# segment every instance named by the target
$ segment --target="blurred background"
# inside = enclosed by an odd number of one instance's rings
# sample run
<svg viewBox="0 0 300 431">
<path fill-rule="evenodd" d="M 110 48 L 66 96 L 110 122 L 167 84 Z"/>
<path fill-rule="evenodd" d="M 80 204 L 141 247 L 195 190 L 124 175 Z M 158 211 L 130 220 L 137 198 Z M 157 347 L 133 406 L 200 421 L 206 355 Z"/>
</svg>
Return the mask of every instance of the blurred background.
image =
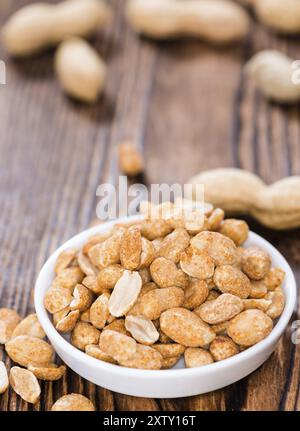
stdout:
<svg viewBox="0 0 300 431">
<path fill-rule="evenodd" d="M 300 59 L 300 37 L 288 38 L 274 34 L 252 17 L 250 30 L 246 40 L 234 46 L 218 48 L 194 39 L 181 39 L 159 42 L 140 37 L 131 30 L 124 17 L 124 0 L 109 0 L 114 12 L 112 23 L 92 39 L 92 44 L 108 66 L 104 94 L 95 105 L 88 106 L 70 99 L 61 92 L 53 70 L 54 49 L 26 59 L 11 59 L 0 43 L 0 59 L 6 63 L 6 85 L 0 85 L 0 202 L 0 306 L 16 308 L 23 316 L 33 309 L 32 290 L 36 276 L 43 263 L 55 248 L 76 233 L 88 227 L 96 217 L 96 187 L 103 182 L 116 183 L 120 174 L 117 161 L 117 146 L 124 140 L 132 140 L 144 155 L 145 165 L 144 179 L 146 183 L 183 183 L 200 171 L 218 167 L 239 167 L 255 173 L 268 183 L 289 175 L 300 175 L 300 117 L 299 104 L 284 106 L 268 102 L 243 73 L 244 63 L 255 53 L 264 49 L 277 49 L 296 59 Z M 62 382 L 44 383 L 42 401 L 33 407 L 18 399 L 13 392 L 0 398 L 0 410 L 14 410 L 47 409 L 63 390 L 83 392 L 93 399 L 100 410 L 166 410 L 291 410 L 300 409 L 299 387 L 300 351 L 291 341 L 288 330 L 276 352 L 268 362 L 246 379 L 215 393 L 179 400 L 147 400 L 115 394 L 88 383 L 69 370 Z M 248 220 L 252 229 L 271 241 L 282 252 L 294 269 L 298 280 L 300 276 L 300 231 L 274 232 L 263 228 L 252 220 Z M 0 0 L 0 21 L 2 25 L 13 12 L 32 1 L 28 0 Z"/>
</svg>

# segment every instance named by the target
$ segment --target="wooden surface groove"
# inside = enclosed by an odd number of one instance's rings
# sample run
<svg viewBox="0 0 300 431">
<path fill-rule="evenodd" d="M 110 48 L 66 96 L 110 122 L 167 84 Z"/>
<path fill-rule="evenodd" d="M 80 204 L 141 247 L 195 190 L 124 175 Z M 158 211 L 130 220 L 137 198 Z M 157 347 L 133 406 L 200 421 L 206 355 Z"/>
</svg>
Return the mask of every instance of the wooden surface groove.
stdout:
<svg viewBox="0 0 300 431">
<path fill-rule="evenodd" d="M 9 59 L 0 44 L 0 56 L 7 64 L 7 85 L 0 87 L 0 116 L 1 120 L 0 153 L 0 307 L 13 307 L 23 315 L 33 311 L 32 291 L 38 272 L 50 254 L 68 238 L 89 226 L 96 217 L 96 208 L 99 198 L 95 193 L 99 184 L 107 182 L 118 183 L 117 145 L 124 140 L 133 140 L 145 155 L 146 171 L 141 180 L 146 183 L 182 183 L 201 170 L 224 166 L 234 166 L 250 170 L 270 183 L 290 174 L 300 175 L 300 124 L 299 105 L 287 107 L 269 103 L 258 93 L 253 84 L 243 73 L 243 65 L 252 54 L 265 48 L 278 49 L 299 59 L 300 40 L 278 37 L 253 21 L 248 39 L 239 46 L 218 49 L 196 40 L 177 40 L 160 43 L 137 37 L 126 24 L 124 17 L 124 1 L 111 0 L 114 11 L 113 24 L 91 41 L 108 64 L 108 76 L 104 95 L 95 106 L 87 107 L 62 95 L 53 72 L 53 49 L 31 59 L 21 60 Z M 98 410 L 108 411 L 119 410 L 179 411 L 188 410 L 300 410 L 299 382 L 300 376 L 300 347 L 291 343 L 291 331 L 289 327 L 282 338 L 275 352 L 266 363 L 248 377 L 222 390 L 194 397 L 158 400 L 125 396 L 93 385 L 69 370 L 60 382 L 42 382 L 42 398 L 34 407 L 22 401 L 11 389 L 0 397 L 0 410 L 49 410 L 56 399 L 67 392 L 80 392 L 91 398 Z M 289 261 L 299 283 L 300 275 L 300 231 L 272 232 L 249 219 L 251 228 L 271 242 Z M 31 0 L 3 0 L 0 4 L 0 26 L 14 10 Z M 291 320 L 299 320 L 299 302 Z M 0 348 L 0 356 L 10 367 L 10 361 Z"/>
</svg>

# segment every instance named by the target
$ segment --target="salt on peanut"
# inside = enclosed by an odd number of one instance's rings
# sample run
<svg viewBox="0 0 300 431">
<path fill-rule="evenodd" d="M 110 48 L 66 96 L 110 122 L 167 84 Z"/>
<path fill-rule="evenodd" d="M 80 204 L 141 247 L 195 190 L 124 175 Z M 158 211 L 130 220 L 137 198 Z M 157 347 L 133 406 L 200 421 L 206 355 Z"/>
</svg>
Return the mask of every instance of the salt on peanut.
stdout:
<svg viewBox="0 0 300 431">
<path fill-rule="evenodd" d="M 211 354 L 206 350 L 202 348 L 198 347 L 189 347 L 185 350 L 184 354 L 185 366 L 188 368 L 200 367 L 206 365 L 210 364 L 214 362 L 214 360 Z"/>
<path fill-rule="evenodd" d="M 162 313 L 160 320 L 160 325 L 163 332 L 176 342 L 187 347 L 203 347 L 207 345 L 215 338 L 215 334 L 209 326 L 209 325 L 202 321 L 195 313 L 183 308 L 172 308 Z"/>
<path fill-rule="evenodd" d="M 37 379 L 34 374 L 30 371 L 26 369 L 15 366 L 11 368 L 9 378 L 10 383 L 15 392 L 24 400 L 29 403 L 34 404 L 38 401 L 39 397 L 40 397 L 41 389 Z"/>
<path fill-rule="evenodd" d="M 65 315 L 65 316 L 58 320 L 55 326 L 58 331 L 63 333 L 67 333 L 72 331 L 74 329 L 77 322 L 80 314 L 80 310 L 73 310 L 75 311 L 71 311 Z"/>
<path fill-rule="evenodd" d="M 152 290 L 141 297 L 139 303 L 139 311 L 141 315 L 151 320 L 158 319 L 164 311 L 170 308 L 178 307 L 182 305 L 184 300 L 184 293 L 182 289 L 174 286 L 168 288 L 160 289 L 156 289 Z"/>
<path fill-rule="evenodd" d="M 102 242 L 95 245 L 88 250 L 88 255 L 93 265 L 94 265 L 100 269 L 102 269 L 111 265 L 120 263 L 120 249 L 123 236 L 125 232 L 125 228 L 121 228 L 116 231 L 112 235 Z"/>
<path fill-rule="evenodd" d="M 52 286 L 55 287 L 60 287 L 68 289 L 72 291 L 77 284 L 81 282 L 84 277 L 83 273 L 79 267 L 75 266 L 76 267 L 70 267 L 63 270 L 57 275 L 53 281 Z"/>
<path fill-rule="evenodd" d="M 98 274 L 97 279 L 98 286 L 103 290 L 104 289 L 113 289 L 119 279 L 120 279 L 124 272 L 124 268 L 119 264 L 114 264 L 102 269 Z"/>
<path fill-rule="evenodd" d="M 167 369 L 171 368 L 180 360 L 180 356 L 176 356 L 174 357 L 166 358 L 162 358 L 161 364 L 161 369 Z"/>
<path fill-rule="evenodd" d="M 85 347 L 85 353 L 90 356 L 102 361 L 114 364 L 118 363 L 113 358 L 102 350 L 101 350 L 99 346 L 94 344 L 90 344 Z"/>
<path fill-rule="evenodd" d="M 3 361 L 0 361 L 0 394 L 3 394 L 7 389 L 9 385 L 8 375 L 7 372 L 6 367 Z"/>
<path fill-rule="evenodd" d="M 55 264 L 54 269 L 54 270 L 57 275 L 65 269 L 69 267 L 75 259 L 77 254 L 77 250 L 75 249 L 69 249 L 61 252 L 58 257 Z"/>
<path fill-rule="evenodd" d="M 180 261 L 180 266 L 183 271 L 190 276 L 200 279 L 208 279 L 212 277 L 214 273 L 214 264 L 213 260 L 206 251 L 196 249 L 192 247 L 188 247 L 185 251 L 181 256 Z"/>
<path fill-rule="evenodd" d="M 122 319 L 116 319 L 114 320 L 110 323 L 106 325 L 103 329 L 103 331 L 109 330 L 119 332 L 125 335 L 131 336 L 130 335 L 130 333 L 126 330 L 125 323 L 125 319 L 121 318 Z"/>
<path fill-rule="evenodd" d="M 159 219 L 152 219 L 150 220 L 146 220 L 142 223 L 141 228 L 141 232 L 144 237 L 151 241 L 156 240 L 156 239 L 165 237 L 167 235 L 172 232 L 172 228 L 165 220 Z"/>
<path fill-rule="evenodd" d="M 186 347 L 180 344 L 175 343 L 165 344 L 162 343 L 158 343 L 151 346 L 155 349 L 161 354 L 164 359 L 169 358 L 177 357 L 181 356 L 184 352 L 186 348 Z"/>
<path fill-rule="evenodd" d="M 153 261 L 150 267 L 150 270 L 153 281 L 160 287 L 164 288 L 172 286 L 185 287 L 188 283 L 188 278 L 186 274 L 179 270 L 174 262 L 162 257 L 159 257 Z"/>
<path fill-rule="evenodd" d="M 263 311 L 255 309 L 250 310 L 246 310 L 241 313 L 233 318 L 227 330 L 228 335 L 232 338 L 234 342 L 243 346 L 251 346 L 261 341 L 268 336 L 271 331 L 272 331 L 273 325 L 272 319 L 263 312 Z"/>
<path fill-rule="evenodd" d="M 64 365 L 59 366 L 59 367 L 54 364 L 51 364 L 47 366 L 38 366 L 30 365 L 28 366 L 28 370 L 32 372 L 38 379 L 48 381 L 56 381 L 62 378 L 64 375 L 66 371 L 66 366 Z"/>
<path fill-rule="evenodd" d="M 241 298 L 246 298 L 250 295 L 251 287 L 250 281 L 246 275 L 238 269 L 233 266 L 229 265 L 223 265 L 216 268 L 213 279 L 215 284 L 221 292 L 225 293 L 229 293 L 240 297 Z"/>
<path fill-rule="evenodd" d="M 12 335 L 14 330 L 21 320 L 21 318 L 15 310 L 13 310 L 6 308 L 1 308 L 0 311 L 0 344 L 5 344 L 10 339 Z"/>
<path fill-rule="evenodd" d="M 252 298 L 257 299 L 264 298 L 268 291 L 266 286 L 262 280 L 258 281 L 256 281 L 252 280 L 251 284 L 251 288 L 249 297 Z"/>
<path fill-rule="evenodd" d="M 147 345 L 151 345 L 155 343 L 159 338 L 159 334 L 151 320 L 146 318 L 142 316 L 127 316 L 125 320 L 125 326 L 135 340 L 142 344 Z"/>
<path fill-rule="evenodd" d="M 129 360 L 133 357 L 136 352 L 137 348 L 137 344 L 134 339 L 128 336 L 115 331 L 110 330 L 106 330 L 101 333 L 99 346 L 101 350 L 102 350 L 110 356 L 120 363 Z"/>
<path fill-rule="evenodd" d="M 266 300 L 271 300 L 271 304 L 268 309 L 267 308 L 266 314 L 273 319 L 275 319 L 279 317 L 282 313 L 285 305 L 285 300 L 284 293 L 281 287 L 277 287 L 274 291 L 268 293 L 265 297 Z"/>
<path fill-rule="evenodd" d="M 204 321 L 212 325 L 224 322 L 229 320 L 238 314 L 242 311 L 244 307 L 242 299 L 237 296 L 228 293 L 224 293 L 214 300 L 206 302 L 193 311 Z"/>
<path fill-rule="evenodd" d="M 206 251 L 213 260 L 216 266 L 223 265 L 231 265 L 235 263 L 237 258 L 237 254 L 236 247 L 233 241 L 229 238 L 225 236 L 218 232 L 203 231 L 205 232 L 201 232 L 191 239 L 191 245 L 195 248 L 202 251 Z"/>
<path fill-rule="evenodd" d="M 51 287 L 46 293 L 44 299 L 44 305 L 47 311 L 52 314 L 56 313 L 60 311 L 69 306 L 72 300 L 72 293 L 66 288 L 59 286 L 55 286 L 57 287 Z"/>
<path fill-rule="evenodd" d="M 282 269 L 278 268 L 271 268 L 269 271 L 262 280 L 265 286 L 267 287 L 268 291 L 272 291 L 276 289 L 277 287 L 281 286 L 283 282 L 285 277 L 285 273 Z"/>
<path fill-rule="evenodd" d="M 83 285 L 89 289 L 92 293 L 97 294 L 98 294 L 104 291 L 106 289 L 98 283 L 98 279 L 97 276 L 92 275 L 94 276 L 92 276 L 86 276 L 82 281 L 82 285 Z"/>
<path fill-rule="evenodd" d="M 251 299 L 244 299 L 243 302 L 245 311 L 247 309 L 258 309 L 264 312 L 265 312 L 268 310 L 272 303 L 272 300 L 264 299 L 266 298 L 260 299 L 255 299 L 249 298 Z"/>
<path fill-rule="evenodd" d="M 166 236 L 161 242 L 158 251 L 158 256 L 163 257 L 176 263 L 178 263 L 181 255 L 188 246 L 190 241 L 190 238 L 188 234 L 185 229 L 179 228 Z"/>
<path fill-rule="evenodd" d="M 235 355 L 239 353 L 239 351 L 238 347 L 230 337 L 222 335 L 218 335 L 212 342 L 209 347 L 209 350 L 213 357 L 215 361 L 219 361 L 224 360 Z"/>
<path fill-rule="evenodd" d="M 135 270 L 139 268 L 141 258 L 142 246 L 142 239 L 141 235 L 140 230 L 137 226 L 132 226 L 127 229 L 122 238 L 120 249 L 120 257 L 121 263 L 124 268 L 128 270 Z"/>
<path fill-rule="evenodd" d="M 73 298 L 69 305 L 71 310 L 73 311 L 75 310 L 84 311 L 89 308 L 93 300 L 93 295 L 91 291 L 83 285 L 81 284 L 77 284 L 74 289 L 73 294 Z"/>
<path fill-rule="evenodd" d="M 108 306 L 111 314 L 116 317 L 120 317 L 126 314 L 135 303 L 139 295 L 142 285 L 142 281 L 140 276 L 138 272 L 134 271 L 131 272 L 126 270 L 120 278 L 116 284 L 114 289 L 110 297 Z"/>
<path fill-rule="evenodd" d="M 160 369 L 162 366 L 162 357 L 158 351 L 151 347 L 145 345 L 137 344 L 135 353 L 130 357 L 125 358 L 120 358 L 119 363 L 123 366 L 131 368 L 143 369 L 156 370 Z"/>
<path fill-rule="evenodd" d="M 91 324 L 79 321 L 80 322 L 77 322 L 72 332 L 71 337 L 71 343 L 76 347 L 81 350 L 85 350 L 86 345 L 91 344 L 97 344 L 99 340 L 100 335 L 100 331 L 92 325 Z"/>
<path fill-rule="evenodd" d="M 26 335 L 22 335 L 12 339 L 5 344 L 5 348 L 8 355 L 12 360 L 22 366 L 26 367 L 30 364 L 37 365 L 43 365 L 52 362 L 54 351 L 51 345 L 44 341 L 38 338 Z"/>
<path fill-rule="evenodd" d="M 270 269 L 271 265 L 271 260 L 269 255 L 265 251 L 258 247 L 253 246 L 245 249 L 242 256 L 242 267 L 243 271 L 250 279 L 255 280 L 260 280 L 266 276 Z"/>
<path fill-rule="evenodd" d="M 77 261 L 80 268 L 83 273 L 87 275 L 85 276 L 95 276 L 98 274 L 99 270 L 93 265 L 88 257 L 81 251 L 77 256 Z"/>
<path fill-rule="evenodd" d="M 213 210 L 208 219 L 208 223 L 209 229 L 214 231 L 218 230 L 223 220 L 224 220 L 225 214 L 224 210 L 220 208 L 217 208 Z"/>
<path fill-rule="evenodd" d="M 63 396 L 56 401 L 53 405 L 51 409 L 51 411 L 95 411 L 95 408 L 93 404 L 89 399 L 84 396 L 80 394 L 79 394 L 71 393 L 73 394 L 68 394 Z"/>
</svg>

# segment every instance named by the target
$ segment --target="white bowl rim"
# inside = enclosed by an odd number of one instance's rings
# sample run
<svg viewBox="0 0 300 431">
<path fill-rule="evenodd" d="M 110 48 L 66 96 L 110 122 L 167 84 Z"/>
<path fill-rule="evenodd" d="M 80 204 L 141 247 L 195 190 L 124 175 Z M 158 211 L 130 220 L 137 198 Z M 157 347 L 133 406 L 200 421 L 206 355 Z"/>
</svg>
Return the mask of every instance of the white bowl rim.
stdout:
<svg viewBox="0 0 300 431">
<path fill-rule="evenodd" d="M 72 237 L 58 248 L 48 259 L 43 266 L 39 274 L 35 285 L 34 294 L 34 300 L 36 312 L 39 320 L 47 336 L 55 340 L 68 355 L 81 362 L 85 362 L 86 366 L 96 369 L 100 372 L 108 372 L 113 374 L 117 377 L 119 375 L 130 377 L 140 377 L 144 379 L 167 379 L 171 377 L 180 377 L 195 376 L 200 377 L 208 372 L 226 370 L 227 367 L 236 365 L 238 366 L 241 361 L 245 362 L 251 359 L 258 353 L 267 349 L 281 336 L 287 325 L 293 313 L 296 301 L 296 283 L 294 275 L 287 261 L 275 247 L 262 237 L 250 231 L 249 236 L 252 239 L 259 242 L 267 248 L 272 251 L 272 255 L 283 262 L 285 268 L 286 274 L 285 282 L 290 290 L 290 294 L 282 314 L 272 331 L 265 339 L 234 356 L 227 359 L 200 367 L 190 368 L 158 370 L 149 370 L 129 368 L 112 364 L 99 360 L 88 355 L 75 347 L 61 336 L 53 325 L 45 308 L 43 302 L 43 296 L 41 292 L 43 285 L 43 279 L 47 276 L 48 272 L 53 270 L 54 263 L 61 251 L 73 247 L 75 242 L 80 241 L 81 237 L 88 237 L 101 232 L 109 228 L 118 223 L 126 223 L 136 220 L 140 220 L 142 216 L 131 216 L 124 217 L 89 228 Z"/>
</svg>

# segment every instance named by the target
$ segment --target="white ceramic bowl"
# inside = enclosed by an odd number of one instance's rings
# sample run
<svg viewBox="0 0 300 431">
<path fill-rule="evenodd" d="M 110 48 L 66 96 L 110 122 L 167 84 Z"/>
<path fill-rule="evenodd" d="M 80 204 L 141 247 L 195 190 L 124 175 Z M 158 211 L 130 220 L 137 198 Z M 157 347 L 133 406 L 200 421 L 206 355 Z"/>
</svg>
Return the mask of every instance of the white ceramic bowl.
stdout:
<svg viewBox="0 0 300 431">
<path fill-rule="evenodd" d="M 235 382 L 251 373 L 261 365 L 273 352 L 280 337 L 284 331 L 291 317 L 296 301 L 296 283 L 291 269 L 284 257 L 268 242 L 256 234 L 251 232 L 246 246 L 255 245 L 263 248 L 271 255 L 273 265 L 282 268 L 286 273 L 285 281 L 283 286 L 286 298 L 286 303 L 284 311 L 269 336 L 261 342 L 231 358 L 198 368 L 184 368 L 182 359 L 173 370 L 145 370 L 131 369 L 103 362 L 87 355 L 73 346 L 56 331 L 43 304 L 43 298 L 54 277 L 54 264 L 59 254 L 62 250 L 74 247 L 79 248 L 92 235 L 110 228 L 114 223 L 128 221 L 128 218 L 100 225 L 84 231 L 72 238 L 60 247 L 45 263 L 38 277 L 35 288 L 35 307 L 40 322 L 54 348 L 63 361 L 73 370 L 81 376 L 95 384 L 117 392 L 134 396 L 156 398 L 172 398 L 196 395 L 219 389 Z"/>
</svg>

